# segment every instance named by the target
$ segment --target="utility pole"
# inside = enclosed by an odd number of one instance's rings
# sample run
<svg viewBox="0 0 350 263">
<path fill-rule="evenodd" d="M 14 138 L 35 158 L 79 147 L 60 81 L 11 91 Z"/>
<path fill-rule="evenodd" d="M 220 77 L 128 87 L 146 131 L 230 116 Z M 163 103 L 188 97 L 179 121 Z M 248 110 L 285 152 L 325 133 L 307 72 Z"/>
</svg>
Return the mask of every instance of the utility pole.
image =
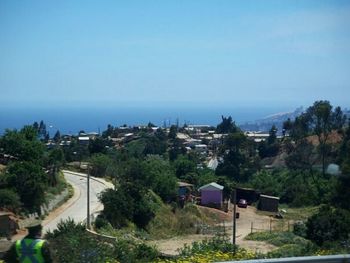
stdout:
<svg viewBox="0 0 350 263">
<path fill-rule="evenodd" d="M 90 167 L 88 163 L 87 168 L 87 222 L 86 220 L 87 224 L 87 229 L 90 229 L 91 228 L 90 221 Z"/>
<path fill-rule="evenodd" d="M 233 239 L 234 251 L 235 253 L 236 237 L 236 189 L 233 189 L 233 206 L 234 204 L 233 211 Z"/>
</svg>

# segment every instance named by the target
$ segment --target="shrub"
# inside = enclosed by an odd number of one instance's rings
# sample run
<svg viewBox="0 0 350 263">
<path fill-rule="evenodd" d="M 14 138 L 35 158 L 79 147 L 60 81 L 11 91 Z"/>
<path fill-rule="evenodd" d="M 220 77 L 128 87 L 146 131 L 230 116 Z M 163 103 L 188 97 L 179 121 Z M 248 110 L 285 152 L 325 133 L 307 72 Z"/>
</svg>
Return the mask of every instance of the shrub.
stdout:
<svg viewBox="0 0 350 263">
<path fill-rule="evenodd" d="M 109 225 L 109 223 L 106 219 L 99 215 L 96 219 L 94 223 L 94 224 L 97 229 L 103 228 Z"/>
<path fill-rule="evenodd" d="M 264 241 L 273 245 L 280 247 L 280 246 L 293 244 L 305 246 L 309 243 L 311 243 L 311 242 L 299 236 L 297 236 L 291 232 L 255 232 L 257 233 L 252 233 L 247 236 L 246 239 L 249 240 Z"/>
<path fill-rule="evenodd" d="M 175 262 L 180 263 L 191 262 L 195 263 L 206 262 L 210 262 L 227 261 L 234 260 L 253 259 L 262 257 L 262 255 L 245 250 L 231 244 L 227 238 L 216 236 L 217 237 L 199 242 L 193 242 L 191 246 L 186 245 L 180 250 L 180 254 L 178 258 L 171 260 L 160 260 L 156 262 Z"/>
<path fill-rule="evenodd" d="M 129 263 L 138 262 L 154 262 L 159 256 L 159 252 L 153 247 L 147 245 L 143 243 L 138 243 L 132 239 L 118 238 L 118 239 L 115 245 L 115 259 L 116 259 L 121 262 L 131 262 Z"/>
<path fill-rule="evenodd" d="M 47 238 L 50 243 L 53 258 L 58 262 L 66 263 L 65 262 L 75 263 L 82 262 L 104 262 L 113 261 L 115 252 L 114 246 L 106 244 L 87 234 L 84 226 L 80 224 L 75 224 L 71 218 L 66 221 L 61 221 L 58 225 L 57 229 L 47 234 Z"/>
<path fill-rule="evenodd" d="M 304 222 L 298 222 L 294 224 L 293 231 L 294 234 L 305 238 L 306 236 L 306 230 L 307 230 L 306 226 Z"/>
<path fill-rule="evenodd" d="M 178 252 L 180 252 L 180 256 L 185 257 L 187 257 L 196 254 L 214 251 L 218 251 L 226 253 L 227 252 L 231 252 L 238 249 L 237 248 L 236 246 L 230 243 L 228 238 L 219 236 L 212 237 L 214 238 L 204 240 L 200 242 L 193 242 L 191 246 L 186 245 Z"/>
<path fill-rule="evenodd" d="M 321 206 L 318 213 L 309 218 L 306 224 L 307 230 L 306 234 L 309 239 L 313 241 L 318 245 L 322 245 L 326 242 L 339 241 L 347 240 L 349 238 L 350 230 L 350 212 L 346 210 L 340 209 L 334 209 L 329 206 Z"/>
<path fill-rule="evenodd" d="M 286 244 L 268 253 L 267 252 L 267 257 L 270 258 L 292 257 L 299 256 L 303 256 L 305 255 L 304 250 L 302 245 L 294 244 Z"/>
<path fill-rule="evenodd" d="M 14 211 L 18 209 L 21 205 L 20 199 L 17 193 L 9 189 L 0 189 L 0 208 L 5 208 Z"/>
</svg>

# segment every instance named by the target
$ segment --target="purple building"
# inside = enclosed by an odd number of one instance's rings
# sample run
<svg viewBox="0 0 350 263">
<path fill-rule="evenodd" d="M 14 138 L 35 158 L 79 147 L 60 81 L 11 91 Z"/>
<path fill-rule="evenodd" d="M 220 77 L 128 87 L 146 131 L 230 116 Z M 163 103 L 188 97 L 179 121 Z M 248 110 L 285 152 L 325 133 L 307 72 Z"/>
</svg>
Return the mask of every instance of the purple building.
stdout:
<svg viewBox="0 0 350 263">
<path fill-rule="evenodd" d="M 223 198 L 223 189 L 224 187 L 214 182 L 211 183 L 203 186 L 199 188 L 199 190 L 201 194 L 201 205 L 213 206 L 216 207 L 220 208 L 222 206 Z"/>
</svg>

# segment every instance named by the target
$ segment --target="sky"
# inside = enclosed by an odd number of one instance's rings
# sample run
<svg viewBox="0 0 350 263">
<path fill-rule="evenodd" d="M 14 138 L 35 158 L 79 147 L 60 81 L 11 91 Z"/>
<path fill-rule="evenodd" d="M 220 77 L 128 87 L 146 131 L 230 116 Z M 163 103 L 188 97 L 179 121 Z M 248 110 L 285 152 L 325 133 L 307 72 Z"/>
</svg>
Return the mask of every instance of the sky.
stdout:
<svg viewBox="0 0 350 263">
<path fill-rule="evenodd" d="M 325 99 L 336 105 L 350 106 L 350 1 L 324 0 L 313 1 L 281 0 L 254 1 L 246 0 L 208 0 L 85 1 L 36 1 L 0 0 L 0 106 L 77 106 L 146 105 L 196 105 L 212 107 L 216 106 L 285 105 L 291 106 L 310 105 L 316 100 Z"/>
</svg>

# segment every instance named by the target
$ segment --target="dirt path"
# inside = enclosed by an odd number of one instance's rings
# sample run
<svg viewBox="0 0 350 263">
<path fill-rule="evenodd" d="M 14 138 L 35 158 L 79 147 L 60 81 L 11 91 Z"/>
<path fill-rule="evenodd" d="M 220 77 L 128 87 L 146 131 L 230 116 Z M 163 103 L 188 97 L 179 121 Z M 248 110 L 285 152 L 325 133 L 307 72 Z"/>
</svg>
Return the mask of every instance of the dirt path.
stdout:
<svg viewBox="0 0 350 263">
<path fill-rule="evenodd" d="M 261 229 L 268 229 L 269 227 L 270 218 L 264 215 L 260 215 L 256 213 L 256 208 L 252 207 L 249 207 L 245 209 L 241 208 L 237 208 L 237 212 L 239 212 L 241 216 L 237 219 L 236 232 L 236 243 L 241 247 L 257 252 L 265 253 L 270 251 L 276 248 L 274 245 L 268 244 L 264 242 L 245 240 L 244 237 L 251 233 L 251 222 L 253 222 L 253 227 Z M 190 245 L 192 242 L 199 241 L 212 237 L 214 235 L 203 235 L 199 234 L 197 235 L 189 235 L 154 241 L 149 242 L 149 244 L 154 245 L 162 252 L 166 254 L 174 255 L 178 254 L 178 250 L 184 246 L 185 244 Z M 233 226 L 232 219 L 232 209 L 227 213 L 222 212 L 215 209 L 205 208 L 210 210 L 210 213 L 216 213 L 219 218 L 225 221 L 225 232 L 231 235 L 230 239 L 232 243 L 232 227 Z"/>
<path fill-rule="evenodd" d="M 253 228 L 258 229 L 269 229 L 270 217 L 264 215 L 260 215 L 256 213 L 256 207 L 247 207 L 246 209 L 242 208 L 237 208 L 237 212 L 240 212 L 240 217 L 237 221 L 236 230 L 236 242 L 239 246 L 253 251 L 265 253 L 270 251 L 276 248 L 276 247 L 272 245 L 265 242 L 246 240 L 244 239 L 247 235 L 251 233 L 251 224 L 253 221 Z M 229 225 L 229 228 L 232 232 L 232 221 Z"/>
</svg>

